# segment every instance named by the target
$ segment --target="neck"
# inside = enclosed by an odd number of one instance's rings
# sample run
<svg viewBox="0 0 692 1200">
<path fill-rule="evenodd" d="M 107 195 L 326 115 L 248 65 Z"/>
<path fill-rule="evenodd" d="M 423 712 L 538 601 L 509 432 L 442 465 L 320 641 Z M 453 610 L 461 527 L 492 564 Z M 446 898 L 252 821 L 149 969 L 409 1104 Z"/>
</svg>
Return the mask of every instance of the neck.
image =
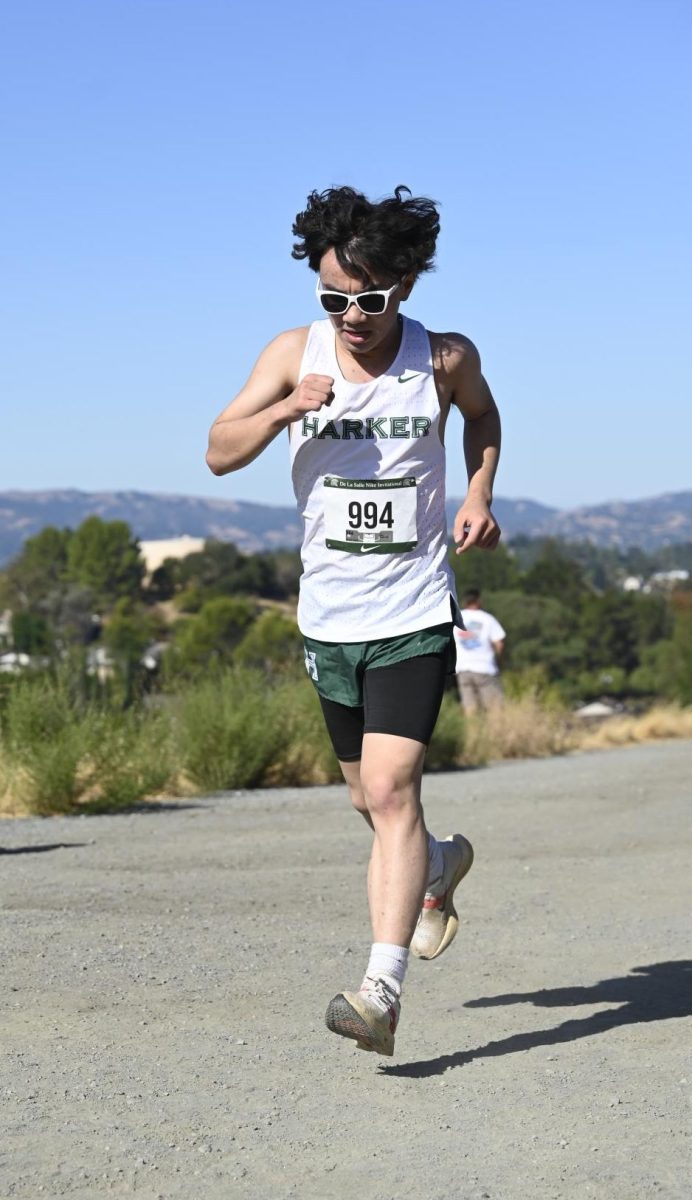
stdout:
<svg viewBox="0 0 692 1200">
<path fill-rule="evenodd" d="M 395 360 L 399 351 L 403 334 L 403 317 L 399 315 L 397 322 L 386 339 L 371 351 L 365 351 L 360 354 L 355 354 L 340 341 L 339 337 L 335 334 L 335 343 L 337 360 L 343 372 L 347 377 L 361 374 L 369 377 L 373 377 L 384 373 Z"/>
</svg>

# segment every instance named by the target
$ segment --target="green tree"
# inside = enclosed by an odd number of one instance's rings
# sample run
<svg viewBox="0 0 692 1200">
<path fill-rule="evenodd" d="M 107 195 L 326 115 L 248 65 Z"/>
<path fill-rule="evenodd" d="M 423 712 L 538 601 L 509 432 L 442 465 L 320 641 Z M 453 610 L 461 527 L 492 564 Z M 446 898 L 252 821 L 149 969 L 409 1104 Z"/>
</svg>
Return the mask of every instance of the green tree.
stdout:
<svg viewBox="0 0 692 1200">
<path fill-rule="evenodd" d="M 40 533 L 26 541 L 21 552 L 0 577 L 0 607 L 9 607 L 17 619 L 23 614 L 18 636 L 23 643 L 29 635 L 29 616 L 45 623 L 46 633 L 41 639 L 44 645 L 62 651 L 69 645 L 83 643 L 89 639 L 93 626 L 92 618 L 95 602 L 91 590 L 73 583 L 68 576 L 69 548 L 74 535 L 69 529 L 60 530 L 48 525 Z"/>
<path fill-rule="evenodd" d="M 221 594 L 235 589 L 235 581 L 239 569 L 245 558 L 233 543 L 208 540 L 201 551 L 197 551 L 178 560 L 176 574 L 178 587 L 186 588 L 192 585 L 207 593 Z"/>
<path fill-rule="evenodd" d="M 175 594 L 173 601 L 175 608 L 182 613 L 194 614 L 199 613 L 206 600 L 210 599 L 209 593 L 204 591 L 199 585 L 193 582 Z"/>
<path fill-rule="evenodd" d="M 683 610 L 677 613 L 672 637 L 655 643 L 643 651 L 641 664 L 631 675 L 631 686 L 635 692 L 650 696 L 661 696 L 685 705 L 692 704 L 692 612 Z"/>
<path fill-rule="evenodd" d="M 298 594 L 300 577 L 302 573 L 302 563 L 299 551 L 285 550 L 271 551 L 271 558 L 274 568 L 277 592 L 277 598 L 284 598 L 293 597 Z"/>
<path fill-rule="evenodd" d="M 670 605 L 664 597 L 652 594 L 628 593 L 632 596 L 633 604 L 633 620 L 640 657 L 645 648 L 659 641 L 670 637 L 673 629 L 673 615 Z"/>
<path fill-rule="evenodd" d="M 631 694 L 633 687 L 627 674 L 621 667 L 611 666 L 592 671 L 580 671 L 576 679 L 576 689 L 580 700 L 586 703 L 604 696 L 616 698 Z"/>
<path fill-rule="evenodd" d="M 177 576 L 176 565 L 176 560 L 167 557 L 151 574 L 145 588 L 145 599 L 150 603 L 154 603 L 171 600 L 175 593 Z"/>
<path fill-rule="evenodd" d="M 227 664 L 231 662 L 235 650 L 256 618 L 256 609 L 254 603 L 241 598 L 219 597 L 205 602 L 198 614 L 180 622 L 175 629 L 173 641 L 167 664 L 170 671 L 193 675 L 214 665 Z"/>
<path fill-rule="evenodd" d="M 42 599 L 38 606 L 45 616 L 53 632 L 56 648 L 62 651 L 71 646 L 83 646 L 93 639 L 95 627 L 98 629 L 94 598 L 90 589 L 74 584 L 66 583 L 53 589 Z"/>
<path fill-rule="evenodd" d="M 541 553 L 523 577 L 522 588 L 528 595 L 552 597 L 573 609 L 577 609 L 582 600 L 590 591 L 581 566 L 567 555 L 563 546 L 555 540 L 548 540 L 543 545 Z"/>
<path fill-rule="evenodd" d="M 68 549 L 67 576 L 71 581 L 90 590 L 99 606 L 111 607 L 118 599 L 134 599 L 139 597 L 145 569 L 138 542 L 133 536 L 127 523 L 120 521 L 105 522 L 97 516 L 91 516 L 82 523 L 70 538 Z"/>
<path fill-rule="evenodd" d="M 687 705 L 692 704 L 692 609 L 685 607 L 677 611 L 673 635 L 671 642 L 672 648 L 670 670 L 670 694 L 681 703 Z"/>
<path fill-rule="evenodd" d="M 579 627 L 586 649 L 585 666 L 590 669 L 618 667 L 629 673 L 639 665 L 638 632 L 636 613 L 636 602 L 633 594 L 611 590 L 599 595 L 590 595 L 584 599 L 580 616 Z"/>
<path fill-rule="evenodd" d="M 459 600 L 463 601 L 463 593 L 470 589 L 477 589 L 483 593 L 493 591 L 507 591 L 515 589 L 519 583 L 519 570 L 513 555 L 501 542 L 493 552 L 472 549 L 457 555 L 453 549 L 450 552 L 450 561 L 455 578 Z"/>
<path fill-rule="evenodd" d="M 67 568 L 69 542 L 72 535 L 70 530 L 47 526 L 36 535 L 26 540 L 20 553 L 3 572 L 0 599 L 3 604 L 15 611 L 35 609 L 50 591 L 64 586 Z"/>
<path fill-rule="evenodd" d="M 226 595 L 253 595 L 270 599 L 284 599 L 297 594 L 302 565 L 298 551 L 283 550 L 244 555 L 231 543 L 208 540 L 201 551 L 194 552 L 182 559 L 167 558 L 152 574 L 145 588 L 146 599 L 153 602 L 174 598 L 181 611 L 198 611 L 204 601 Z"/>
<path fill-rule="evenodd" d="M 302 662 L 304 652 L 302 637 L 295 621 L 274 610 L 263 613 L 251 626 L 235 652 L 235 661 L 243 665 L 259 667 L 273 671 L 281 670 L 295 666 Z"/>
<path fill-rule="evenodd" d="M 487 607 L 503 625 L 507 634 L 503 662 L 504 668 L 521 671 L 541 665 L 550 681 L 571 679 L 583 665 L 585 648 L 579 634 L 577 615 L 568 606 L 550 596 L 527 596 L 522 591 L 491 593 L 487 598 Z"/>
<path fill-rule="evenodd" d="M 192 554 L 180 561 L 177 574 L 178 587 L 186 590 L 197 587 L 207 599 L 217 596 L 239 594 L 251 594 L 266 598 L 281 598 L 286 594 L 278 579 L 273 554 L 261 553 L 247 556 L 242 554 L 234 544 L 210 540 L 206 542 L 203 550 Z"/>
<path fill-rule="evenodd" d="M 53 639 L 49 624 L 45 618 L 37 613 L 26 611 L 14 612 L 12 619 L 12 636 L 15 652 L 31 655 L 46 656 L 51 654 L 53 647 Z"/>
<path fill-rule="evenodd" d="M 149 675 L 142 661 L 145 649 L 161 632 L 161 623 L 144 609 L 135 607 L 127 599 L 116 603 L 115 610 L 104 627 L 103 642 L 113 659 L 123 707 L 128 707 L 146 687 L 149 681 Z"/>
</svg>

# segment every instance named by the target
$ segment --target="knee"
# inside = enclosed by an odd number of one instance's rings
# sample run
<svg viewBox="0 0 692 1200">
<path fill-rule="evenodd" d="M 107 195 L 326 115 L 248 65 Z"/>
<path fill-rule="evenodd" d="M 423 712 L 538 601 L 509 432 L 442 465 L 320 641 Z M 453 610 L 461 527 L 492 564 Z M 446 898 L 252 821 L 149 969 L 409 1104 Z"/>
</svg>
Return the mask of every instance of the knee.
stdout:
<svg viewBox="0 0 692 1200">
<path fill-rule="evenodd" d="M 380 817 L 384 819 L 395 819 L 408 811 L 412 798 L 410 788 L 398 785 L 396 780 L 386 775 L 382 775 L 367 780 L 364 785 L 364 796 L 368 810 L 374 817 Z"/>
<path fill-rule="evenodd" d="M 352 786 L 349 789 L 352 806 L 355 810 L 367 819 L 369 815 L 368 805 L 362 788 L 356 788 Z"/>
</svg>

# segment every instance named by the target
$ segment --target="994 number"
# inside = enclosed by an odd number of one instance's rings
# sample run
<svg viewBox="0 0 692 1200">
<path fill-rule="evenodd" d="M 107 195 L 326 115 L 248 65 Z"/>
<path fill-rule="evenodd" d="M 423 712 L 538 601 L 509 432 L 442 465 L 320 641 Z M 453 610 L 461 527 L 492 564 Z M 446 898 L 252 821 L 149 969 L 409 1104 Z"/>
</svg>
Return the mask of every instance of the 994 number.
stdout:
<svg viewBox="0 0 692 1200">
<path fill-rule="evenodd" d="M 368 501 L 363 504 L 358 501 L 351 501 L 348 506 L 349 526 L 353 529 L 365 528 L 370 530 L 380 527 L 392 528 L 394 521 L 392 510 L 392 501 L 387 501 L 379 513 L 376 501 Z"/>
</svg>

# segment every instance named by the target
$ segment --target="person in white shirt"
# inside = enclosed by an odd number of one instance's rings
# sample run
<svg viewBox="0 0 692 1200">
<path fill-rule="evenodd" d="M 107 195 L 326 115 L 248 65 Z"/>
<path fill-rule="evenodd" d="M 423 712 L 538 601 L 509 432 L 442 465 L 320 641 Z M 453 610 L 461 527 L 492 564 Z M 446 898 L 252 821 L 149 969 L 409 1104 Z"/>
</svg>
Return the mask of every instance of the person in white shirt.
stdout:
<svg viewBox="0 0 692 1200">
<path fill-rule="evenodd" d="M 504 649 L 506 632 L 497 619 L 482 608 L 480 592 L 476 589 L 471 589 L 465 594 L 462 615 L 465 629 L 454 628 L 454 635 L 457 649 L 456 676 L 460 700 L 466 713 L 483 710 L 503 702 L 503 692 L 499 669 L 499 661 Z"/>
<path fill-rule="evenodd" d="M 500 419 L 475 347 L 461 332 L 435 332 L 399 312 L 420 274 L 432 269 L 440 218 L 435 202 L 399 186 L 391 196 L 375 203 L 349 186 L 313 192 L 294 222 L 294 258 L 306 261 L 316 275 L 316 298 L 323 319 L 281 333 L 263 350 L 250 378 L 211 427 L 207 464 L 219 476 L 245 468 L 278 436 L 286 435 L 296 499 L 304 524 L 298 623 L 305 641 L 305 659 L 354 807 L 370 828 L 372 849 L 367 883 L 373 941 L 361 989 L 340 992 L 327 1004 L 327 1029 L 367 1050 L 391 1057 L 409 951 L 422 960 L 437 958 L 452 943 L 459 923 L 453 893 L 473 863 L 473 846 L 459 833 L 439 841 L 426 828 L 420 793 L 424 759 L 454 659 L 453 622 L 458 618 L 445 515 L 445 425 L 453 408 L 463 417 L 468 490 L 451 527 L 457 554 L 496 547 L 501 532 L 490 508 L 500 445 Z M 267 284 L 262 291 L 272 303 L 280 292 Z"/>
</svg>

